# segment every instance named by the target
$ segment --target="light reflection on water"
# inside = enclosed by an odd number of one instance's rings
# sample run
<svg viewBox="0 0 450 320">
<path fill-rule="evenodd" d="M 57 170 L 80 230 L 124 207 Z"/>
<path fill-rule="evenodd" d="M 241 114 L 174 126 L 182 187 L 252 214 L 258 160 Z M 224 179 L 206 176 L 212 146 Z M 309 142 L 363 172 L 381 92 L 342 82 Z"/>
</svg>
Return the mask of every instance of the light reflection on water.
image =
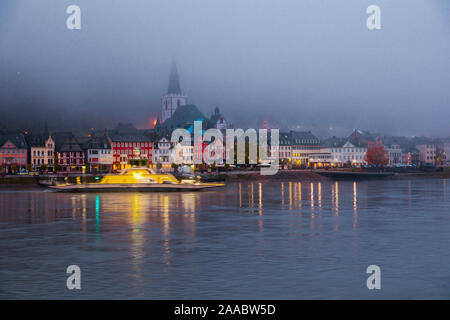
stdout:
<svg viewBox="0 0 450 320">
<path fill-rule="evenodd" d="M 420 179 L 356 182 L 306 181 L 261 181 L 232 183 L 222 190 L 197 193 L 128 193 L 62 194 L 33 189 L 14 192 L 0 190 L 0 274 L 2 281 L 0 292 L 1 298 L 240 298 L 450 298 L 449 282 L 450 207 L 447 201 L 447 180 Z M 71 264 L 79 264 L 82 270 L 82 291 L 76 292 L 65 289 L 65 268 Z M 377 293 L 367 290 L 365 268 L 371 264 L 381 265 L 384 287 Z"/>
</svg>

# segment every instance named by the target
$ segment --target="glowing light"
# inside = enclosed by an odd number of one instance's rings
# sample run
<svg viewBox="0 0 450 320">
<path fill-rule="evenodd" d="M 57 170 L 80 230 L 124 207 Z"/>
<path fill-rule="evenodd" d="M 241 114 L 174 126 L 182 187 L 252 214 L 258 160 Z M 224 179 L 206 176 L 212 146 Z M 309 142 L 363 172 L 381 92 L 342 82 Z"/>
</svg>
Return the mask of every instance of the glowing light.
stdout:
<svg viewBox="0 0 450 320">
<path fill-rule="evenodd" d="M 251 206 L 253 209 L 254 205 L 254 185 L 252 182 L 251 187 Z"/>
<path fill-rule="evenodd" d="M 337 180 L 335 183 L 335 206 L 336 216 L 340 215 L 339 214 L 339 184 Z"/>
<path fill-rule="evenodd" d="M 301 182 L 298 182 L 298 193 L 299 203 L 299 207 L 302 207 L 302 192 L 301 188 L 302 188 Z"/>
<path fill-rule="evenodd" d="M 100 230 L 100 200 L 99 195 L 96 195 L 95 202 L 95 212 L 96 227 L 95 229 L 97 234 Z"/>
<path fill-rule="evenodd" d="M 81 194 L 81 198 L 82 216 L 82 230 L 84 235 L 86 235 L 87 229 L 87 204 L 86 206 L 87 201 L 87 197 L 84 193 L 82 196 Z M 85 238 L 84 239 L 85 241 Z"/>
<path fill-rule="evenodd" d="M 262 215 L 262 185 L 263 184 L 259 183 L 259 215 Z"/>
<path fill-rule="evenodd" d="M 133 173 L 134 178 L 139 179 L 141 178 L 141 174 L 139 173 Z"/>
<path fill-rule="evenodd" d="M 320 182 L 318 182 L 318 205 L 320 209 L 322 206 L 322 187 Z"/>
<path fill-rule="evenodd" d="M 292 205 L 293 201 L 292 200 L 292 182 L 289 182 L 289 209 L 292 209 Z"/>
</svg>

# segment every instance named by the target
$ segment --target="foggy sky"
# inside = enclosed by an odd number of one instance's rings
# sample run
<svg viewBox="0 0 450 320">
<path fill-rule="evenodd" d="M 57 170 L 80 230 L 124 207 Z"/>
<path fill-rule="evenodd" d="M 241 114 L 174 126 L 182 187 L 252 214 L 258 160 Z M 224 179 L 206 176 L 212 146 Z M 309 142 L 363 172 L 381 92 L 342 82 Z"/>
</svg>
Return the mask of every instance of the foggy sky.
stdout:
<svg viewBox="0 0 450 320">
<path fill-rule="evenodd" d="M 118 121 L 131 122 L 142 128 L 148 127 L 161 108 L 161 95 L 166 92 L 171 61 L 176 58 L 183 92 L 208 117 L 217 105 L 228 120 L 238 126 L 254 126 L 264 118 L 284 129 L 310 129 L 340 134 L 356 128 L 391 134 L 450 136 L 450 5 L 448 0 L 154 0 L 0 0 L 0 127 L 25 126 L 30 128 L 42 126 L 46 120 L 53 129 L 115 126 Z M 366 27 L 366 8 L 372 4 L 380 5 L 382 12 L 382 30 L 370 32 Z M 71 3 L 81 6 L 82 30 L 67 30 L 66 25 L 66 9 Z"/>
</svg>

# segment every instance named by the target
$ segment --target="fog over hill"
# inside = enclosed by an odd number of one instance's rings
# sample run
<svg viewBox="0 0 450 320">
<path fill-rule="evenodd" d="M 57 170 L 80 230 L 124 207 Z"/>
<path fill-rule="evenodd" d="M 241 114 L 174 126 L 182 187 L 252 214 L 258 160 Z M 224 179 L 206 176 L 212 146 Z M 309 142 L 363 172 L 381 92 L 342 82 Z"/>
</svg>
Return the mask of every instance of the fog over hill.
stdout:
<svg viewBox="0 0 450 320">
<path fill-rule="evenodd" d="M 166 94 L 171 60 L 175 58 L 178 66 L 182 90 L 204 115 L 210 116 L 217 105 L 230 122 L 239 127 L 257 126 L 266 121 L 283 129 L 309 129 L 333 135 L 359 128 L 390 134 L 450 136 L 448 121 L 450 114 L 450 5 L 448 0 L 345 0 L 340 1 L 294 0 L 191 0 L 136 0 L 130 1 L 90 0 L 1 0 L 0 8 L 0 128 L 43 128 L 45 121 L 54 130 L 113 127 L 120 121 L 133 122 L 138 128 L 148 128 L 161 109 L 161 95 Z M 366 8 L 372 4 L 380 5 L 382 15 L 382 30 L 370 31 L 366 28 Z M 68 16 L 65 9 L 72 4 L 80 6 L 82 14 L 82 30 L 68 30 L 65 23 Z"/>
</svg>

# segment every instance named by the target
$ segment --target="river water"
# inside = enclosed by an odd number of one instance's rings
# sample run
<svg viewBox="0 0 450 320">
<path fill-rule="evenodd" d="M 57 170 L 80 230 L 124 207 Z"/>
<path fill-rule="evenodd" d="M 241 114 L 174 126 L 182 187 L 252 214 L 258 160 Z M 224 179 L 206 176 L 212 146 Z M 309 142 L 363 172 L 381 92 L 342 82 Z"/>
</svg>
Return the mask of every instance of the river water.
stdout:
<svg viewBox="0 0 450 320">
<path fill-rule="evenodd" d="M 83 299 L 88 298 L 111 299 L 119 298 L 178 299 L 388 299 L 395 298 L 434 299 L 450 299 L 450 180 L 434 179 L 408 180 L 385 180 L 354 182 L 262 181 L 231 183 L 224 189 L 194 193 L 104 193 L 78 194 L 49 192 L 41 189 L 17 190 L 0 189 L 0 298 L 26 298 L 37 299 L 68 298 Z M 366 285 L 368 265 L 378 265 L 381 271 L 381 290 L 369 290 Z M 67 290 L 68 265 L 78 265 L 81 270 L 81 290 Z"/>
</svg>

